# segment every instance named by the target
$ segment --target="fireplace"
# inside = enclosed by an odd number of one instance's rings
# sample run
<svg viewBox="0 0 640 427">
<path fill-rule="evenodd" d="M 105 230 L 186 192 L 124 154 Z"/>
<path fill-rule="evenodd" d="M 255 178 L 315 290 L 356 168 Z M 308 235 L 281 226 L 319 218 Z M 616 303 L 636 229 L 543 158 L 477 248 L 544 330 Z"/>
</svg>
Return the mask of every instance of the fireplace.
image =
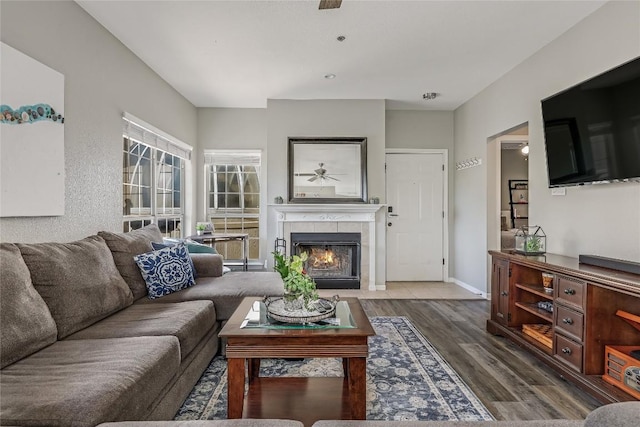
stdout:
<svg viewBox="0 0 640 427">
<path fill-rule="evenodd" d="M 359 260 L 358 271 L 361 290 L 375 291 L 378 287 L 382 290 L 385 289 L 383 274 L 376 276 L 377 262 L 382 262 L 377 253 L 377 229 L 381 228 L 380 232 L 384 232 L 383 214 L 376 220 L 382 205 L 368 204 L 313 204 L 291 203 L 270 205 L 276 215 L 276 230 L 275 237 L 288 242 L 289 249 L 293 249 L 291 237 L 291 233 L 360 233 Z M 295 249 L 288 252 L 295 253 Z"/>
<path fill-rule="evenodd" d="M 330 233 L 297 233 L 291 232 L 291 254 L 307 253 L 308 258 L 305 264 L 305 269 L 308 275 L 313 278 L 319 289 L 360 289 L 360 267 L 361 245 L 361 234 L 344 232 Z"/>
</svg>

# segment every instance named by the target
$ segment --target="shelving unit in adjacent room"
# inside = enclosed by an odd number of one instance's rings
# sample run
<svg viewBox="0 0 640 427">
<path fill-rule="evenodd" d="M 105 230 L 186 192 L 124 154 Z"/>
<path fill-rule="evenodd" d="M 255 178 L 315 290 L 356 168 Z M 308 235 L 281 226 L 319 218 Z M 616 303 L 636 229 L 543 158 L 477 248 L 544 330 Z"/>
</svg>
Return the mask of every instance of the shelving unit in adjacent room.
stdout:
<svg viewBox="0 0 640 427">
<path fill-rule="evenodd" d="M 508 180 L 509 194 L 509 200 L 511 223 L 512 228 L 518 228 L 524 225 L 528 225 L 528 205 L 529 201 L 528 192 L 528 180 L 518 179 L 513 180 Z"/>
</svg>

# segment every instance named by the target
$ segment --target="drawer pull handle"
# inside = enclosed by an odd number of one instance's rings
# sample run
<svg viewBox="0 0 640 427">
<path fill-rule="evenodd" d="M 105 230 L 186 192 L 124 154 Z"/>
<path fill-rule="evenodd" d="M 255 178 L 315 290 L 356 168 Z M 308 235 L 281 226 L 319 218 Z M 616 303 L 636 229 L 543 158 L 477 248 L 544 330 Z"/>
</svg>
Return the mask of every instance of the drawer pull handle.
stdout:
<svg viewBox="0 0 640 427">
<path fill-rule="evenodd" d="M 499 294 L 502 296 L 508 296 L 508 292 L 504 291 L 503 291 Z"/>
<path fill-rule="evenodd" d="M 564 290 L 564 293 L 568 295 L 575 295 L 576 291 L 573 289 L 569 288 Z"/>
<path fill-rule="evenodd" d="M 571 355 L 572 351 L 570 348 L 566 347 L 561 349 L 562 353 L 569 355 Z"/>
<path fill-rule="evenodd" d="M 571 325 L 575 322 L 570 318 L 564 318 L 563 317 L 562 322 L 569 325 Z"/>
</svg>

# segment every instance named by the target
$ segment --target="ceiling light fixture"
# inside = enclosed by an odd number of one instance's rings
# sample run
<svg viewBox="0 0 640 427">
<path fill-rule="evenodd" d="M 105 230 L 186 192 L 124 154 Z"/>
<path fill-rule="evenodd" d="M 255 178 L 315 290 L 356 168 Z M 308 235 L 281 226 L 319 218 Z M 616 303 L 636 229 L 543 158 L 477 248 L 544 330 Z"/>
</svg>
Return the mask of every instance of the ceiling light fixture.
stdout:
<svg viewBox="0 0 640 427">
<path fill-rule="evenodd" d="M 327 73 L 329 74 L 325 74 L 324 77 L 326 79 L 333 79 L 337 76 L 336 75 L 332 73 Z"/>
<path fill-rule="evenodd" d="M 431 100 L 435 99 L 438 95 L 438 93 L 434 92 L 427 92 L 429 93 L 425 93 L 422 95 L 424 100 Z"/>
</svg>

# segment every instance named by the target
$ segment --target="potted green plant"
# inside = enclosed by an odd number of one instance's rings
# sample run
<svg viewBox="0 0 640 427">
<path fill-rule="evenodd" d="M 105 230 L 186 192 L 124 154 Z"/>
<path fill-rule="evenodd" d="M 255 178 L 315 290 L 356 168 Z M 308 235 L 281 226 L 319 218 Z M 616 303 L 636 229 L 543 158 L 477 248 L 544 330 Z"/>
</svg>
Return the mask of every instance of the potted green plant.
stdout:
<svg viewBox="0 0 640 427">
<path fill-rule="evenodd" d="M 196 225 L 196 234 L 198 235 L 202 235 L 206 229 L 206 224 L 202 223 L 200 223 Z"/>
<path fill-rule="evenodd" d="M 546 235 L 540 226 L 523 226 L 516 232 L 515 239 L 515 252 L 527 255 L 543 255 L 546 251 Z"/>
<path fill-rule="evenodd" d="M 541 243 L 541 239 L 537 236 L 534 235 L 529 237 L 526 242 L 525 247 L 526 252 L 533 253 L 537 253 L 540 251 Z"/>
<path fill-rule="evenodd" d="M 286 257 L 277 251 L 273 253 L 275 261 L 274 269 L 280 274 L 284 282 L 285 292 L 284 296 L 285 308 L 291 311 L 309 307 L 309 303 L 318 299 L 318 295 L 315 282 L 304 270 L 304 264 L 308 257 L 306 251 L 299 255 L 294 255 L 290 257 Z"/>
</svg>

